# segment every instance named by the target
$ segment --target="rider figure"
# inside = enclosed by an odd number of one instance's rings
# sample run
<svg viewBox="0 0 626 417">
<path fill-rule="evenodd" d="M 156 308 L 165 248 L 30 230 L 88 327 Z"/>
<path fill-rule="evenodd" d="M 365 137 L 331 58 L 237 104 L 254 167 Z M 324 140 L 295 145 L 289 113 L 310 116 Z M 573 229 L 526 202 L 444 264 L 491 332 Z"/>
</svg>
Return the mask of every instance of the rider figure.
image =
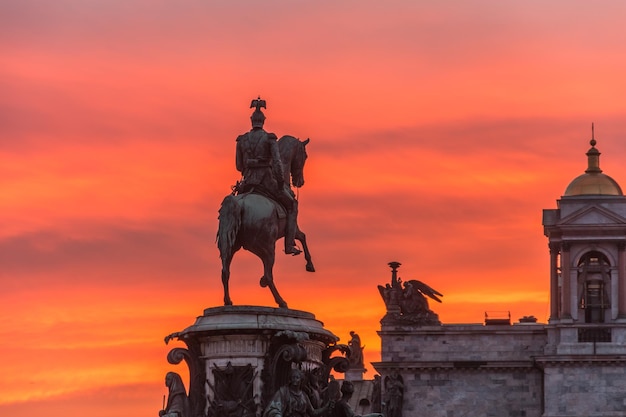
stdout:
<svg viewBox="0 0 626 417">
<path fill-rule="evenodd" d="M 297 203 L 289 183 L 285 183 L 276 134 L 266 132 L 263 128 L 265 117 L 260 107 L 266 108 L 265 100 L 259 99 L 252 100 L 251 107 L 257 107 L 251 116 L 252 130 L 242 135 L 238 136 L 236 148 L 236 169 L 242 173 L 243 178 L 242 182 L 236 189 L 241 193 L 251 191 L 255 189 L 268 194 L 282 205 L 287 212 L 285 236 L 285 254 L 299 255 L 301 251 L 295 247 L 295 237 L 297 226 Z"/>
</svg>

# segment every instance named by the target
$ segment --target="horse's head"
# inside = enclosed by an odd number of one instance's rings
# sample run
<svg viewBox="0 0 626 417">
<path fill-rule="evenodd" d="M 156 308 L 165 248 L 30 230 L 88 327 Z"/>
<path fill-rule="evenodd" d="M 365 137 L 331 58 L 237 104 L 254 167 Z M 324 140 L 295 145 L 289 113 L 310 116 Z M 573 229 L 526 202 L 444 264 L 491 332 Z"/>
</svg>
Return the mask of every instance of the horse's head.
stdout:
<svg viewBox="0 0 626 417">
<path fill-rule="evenodd" d="M 284 170 L 290 172 L 285 172 L 285 177 L 291 176 L 291 182 L 294 187 L 298 188 L 304 186 L 304 177 L 303 172 L 305 163 L 307 158 L 306 147 L 310 140 L 309 138 L 303 141 L 291 136 L 283 136 L 279 142 L 279 147 Z"/>
</svg>

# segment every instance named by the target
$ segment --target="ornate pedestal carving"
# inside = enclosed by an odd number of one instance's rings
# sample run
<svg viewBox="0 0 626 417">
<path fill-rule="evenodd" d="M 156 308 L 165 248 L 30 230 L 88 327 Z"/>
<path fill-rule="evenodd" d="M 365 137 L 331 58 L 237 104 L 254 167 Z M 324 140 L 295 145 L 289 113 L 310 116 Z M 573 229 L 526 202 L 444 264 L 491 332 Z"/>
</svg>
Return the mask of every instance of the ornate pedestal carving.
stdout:
<svg viewBox="0 0 626 417">
<path fill-rule="evenodd" d="M 331 354 L 338 349 L 344 354 L 349 347 L 336 344 L 338 338 L 324 327 L 312 313 L 290 309 L 249 306 L 225 306 L 206 309 L 193 325 L 167 337 L 166 342 L 174 338 L 184 342 L 188 348 L 175 348 L 168 354 L 168 361 L 175 365 L 185 360 L 190 370 L 189 392 L 189 412 L 187 417 L 216 416 L 257 416 L 277 389 L 288 382 L 288 376 L 292 367 L 298 367 L 310 378 L 316 378 L 319 383 L 309 383 L 320 391 L 327 382 L 331 369 L 344 373 L 348 365 L 347 358 L 340 356 L 331 358 Z"/>
</svg>

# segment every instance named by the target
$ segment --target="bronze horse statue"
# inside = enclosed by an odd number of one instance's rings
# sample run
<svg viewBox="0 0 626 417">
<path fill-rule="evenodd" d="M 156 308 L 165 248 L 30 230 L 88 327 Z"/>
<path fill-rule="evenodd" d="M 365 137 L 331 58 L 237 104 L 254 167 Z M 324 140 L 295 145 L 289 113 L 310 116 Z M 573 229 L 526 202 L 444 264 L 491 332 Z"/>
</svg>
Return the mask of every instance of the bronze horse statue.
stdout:
<svg viewBox="0 0 626 417">
<path fill-rule="evenodd" d="M 273 200 L 261 194 L 251 192 L 237 195 L 229 195 L 223 200 L 219 213 L 219 225 L 217 235 L 217 243 L 222 263 L 222 269 L 221 276 L 224 289 L 224 305 L 233 305 L 229 292 L 230 265 L 234 254 L 242 247 L 258 256 L 262 261 L 264 268 L 264 273 L 260 280 L 261 287 L 269 287 L 278 306 L 282 308 L 287 308 L 287 304 L 280 295 L 274 283 L 273 276 L 273 267 L 275 260 L 275 251 L 276 241 L 284 236 L 286 222 L 283 208 Z M 307 156 L 305 148 L 310 139 L 302 141 L 292 136 L 282 136 L 278 143 L 284 175 L 284 184 L 292 184 L 299 189 L 304 183 L 303 169 Z M 306 241 L 306 236 L 298 227 L 294 238 L 301 243 L 306 261 L 306 271 L 315 272 Z"/>
</svg>

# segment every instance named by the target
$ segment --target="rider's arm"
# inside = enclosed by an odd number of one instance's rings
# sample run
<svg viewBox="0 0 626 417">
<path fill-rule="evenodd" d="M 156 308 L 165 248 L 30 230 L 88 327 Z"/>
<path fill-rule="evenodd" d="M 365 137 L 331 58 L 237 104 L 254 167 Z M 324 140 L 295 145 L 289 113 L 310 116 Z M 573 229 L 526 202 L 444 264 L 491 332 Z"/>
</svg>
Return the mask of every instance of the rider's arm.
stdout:
<svg viewBox="0 0 626 417">
<path fill-rule="evenodd" d="M 244 167 L 245 169 L 244 160 L 244 153 L 242 147 L 243 147 L 241 139 L 242 139 L 242 135 L 237 138 L 236 151 L 236 168 L 238 171 L 243 173 Z"/>
</svg>

